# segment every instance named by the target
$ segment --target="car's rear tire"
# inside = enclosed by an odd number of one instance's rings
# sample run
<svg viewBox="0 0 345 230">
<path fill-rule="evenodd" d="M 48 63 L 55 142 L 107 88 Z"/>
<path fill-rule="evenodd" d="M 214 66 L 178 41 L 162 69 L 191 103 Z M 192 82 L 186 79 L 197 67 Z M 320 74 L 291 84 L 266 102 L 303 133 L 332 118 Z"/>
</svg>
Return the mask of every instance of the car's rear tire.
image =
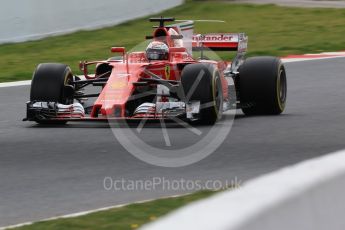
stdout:
<svg viewBox="0 0 345 230">
<path fill-rule="evenodd" d="M 276 115 L 282 113 L 284 110 L 286 102 L 287 85 L 285 68 L 280 59 L 275 57 L 255 57 L 246 59 L 239 69 L 239 90 L 240 100 L 244 114 L 249 115 Z"/>
<path fill-rule="evenodd" d="M 185 67 L 184 68 L 181 75 L 181 82 L 183 89 L 185 97 L 185 102 L 192 101 L 200 101 L 200 116 L 199 123 L 201 124 L 210 125 L 214 124 L 217 120 L 221 118 L 223 109 L 223 97 L 222 86 L 219 72 L 215 66 L 210 64 L 205 64 L 199 63 L 197 64 L 190 64 Z"/>
<path fill-rule="evenodd" d="M 44 64 L 39 64 L 33 74 L 30 93 L 30 101 L 55 102 L 63 104 L 69 104 L 73 103 L 73 86 L 69 85 L 69 81 L 73 80 L 73 75 L 71 69 L 67 65 L 56 63 L 42 63 Z M 42 124 L 66 124 L 66 121 L 59 121 L 45 120 L 37 119 L 36 122 Z"/>
</svg>

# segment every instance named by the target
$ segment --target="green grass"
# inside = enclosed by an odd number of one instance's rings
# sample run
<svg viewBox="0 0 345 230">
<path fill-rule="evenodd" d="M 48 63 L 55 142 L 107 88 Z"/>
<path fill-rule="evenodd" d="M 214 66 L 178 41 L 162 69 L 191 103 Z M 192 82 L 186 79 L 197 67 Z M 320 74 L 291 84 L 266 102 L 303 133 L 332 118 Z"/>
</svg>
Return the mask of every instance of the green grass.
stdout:
<svg viewBox="0 0 345 230">
<path fill-rule="evenodd" d="M 208 1 L 194 1 L 188 0 L 185 4 L 158 14 L 168 16 L 174 16 L 180 19 L 216 19 L 225 20 L 227 23 L 197 23 L 196 32 L 246 32 L 249 37 L 249 55 L 274 55 L 281 56 L 289 54 L 295 54 L 326 51 L 336 51 L 345 49 L 345 9 L 313 9 L 280 7 L 273 5 L 232 4 L 228 2 Z M 111 55 L 109 50 L 110 46 L 123 46 L 130 48 L 143 41 L 145 35 L 149 35 L 153 29 L 149 28 L 152 24 L 146 18 L 135 20 L 116 26 L 93 31 L 82 31 L 67 35 L 47 38 L 42 40 L 15 44 L 8 44 L 0 45 L 1 58 L 0 63 L 0 81 L 8 81 L 26 79 L 30 79 L 35 66 L 42 62 L 60 62 L 69 64 L 76 73 L 79 60 L 105 59 Z M 230 58 L 229 54 L 223 53 L 221 58 Z"/>
<path fill-rule="evenodd" d="M 73 218 L 61 219 L 36 223 L 32 225 L 16 228 L 16 230 L 92 230 L 131 230 L 139 227 L 146 223 L 153 221 L 157 218 L 173 210 L 189 203 L 210 196 L 216 192 L 210 191 L 202 191 L 193 194 L 175 198 L 167 198 L 139 204 L 132 204 L 124 207 L 111 209 L 112 210 L 98 212 L 79 217 Z"/>
</svg>

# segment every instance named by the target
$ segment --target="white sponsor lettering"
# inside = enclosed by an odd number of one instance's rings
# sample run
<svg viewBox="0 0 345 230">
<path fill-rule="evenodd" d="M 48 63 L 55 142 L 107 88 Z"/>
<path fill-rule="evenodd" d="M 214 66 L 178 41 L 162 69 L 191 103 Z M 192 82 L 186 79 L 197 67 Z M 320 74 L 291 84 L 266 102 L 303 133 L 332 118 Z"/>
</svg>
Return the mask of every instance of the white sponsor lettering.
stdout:
<svg viewBox="0 0 345 230">
<path fill-rule="evenodd" d="M 196 42 L 238 42 L 238 35 L 236 34 L 206 34 L 204 35 L 193 35 L 193 41 Z"/>
</svg>

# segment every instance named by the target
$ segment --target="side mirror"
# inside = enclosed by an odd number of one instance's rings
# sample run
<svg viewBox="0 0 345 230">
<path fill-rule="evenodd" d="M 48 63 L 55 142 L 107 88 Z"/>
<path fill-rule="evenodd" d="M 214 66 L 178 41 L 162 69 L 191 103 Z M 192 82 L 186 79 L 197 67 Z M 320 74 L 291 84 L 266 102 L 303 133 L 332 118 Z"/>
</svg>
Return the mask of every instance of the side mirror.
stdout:
<svg viewBox="0 0 345 230">
<path fill-rule="evenodd" d="M 112 53 L 122 53 L 124 57 L 125 51 L 125 47 L 112 47 L 111 50 Z"/>
</svg>

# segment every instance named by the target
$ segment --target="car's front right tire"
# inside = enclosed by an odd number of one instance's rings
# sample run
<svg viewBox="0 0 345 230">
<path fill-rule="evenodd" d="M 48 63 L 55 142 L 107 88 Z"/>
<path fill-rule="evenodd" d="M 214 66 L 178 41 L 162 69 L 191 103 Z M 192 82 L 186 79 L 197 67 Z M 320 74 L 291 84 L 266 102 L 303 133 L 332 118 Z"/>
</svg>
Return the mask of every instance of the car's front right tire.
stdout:
<svg viewBox="0 0 345 230">
<path fill-rule="evenodd" d="M 71 69 L 67 65 L 56 63 L 43 63 L 39 64 L 33 74 L 30 93 L 30 101 L 51 102 L 55 102 L 63 104 L 73 104 L 73 96 L 71 92 L 73 90 L 73 86 L 69 85 L 69 81 L 73 80 L 73 75 Z M 65 124 L 67 121 L 62 121 L 41 119 L 37 119 L 36 122 L 40 124 Z"/>
</svg>

